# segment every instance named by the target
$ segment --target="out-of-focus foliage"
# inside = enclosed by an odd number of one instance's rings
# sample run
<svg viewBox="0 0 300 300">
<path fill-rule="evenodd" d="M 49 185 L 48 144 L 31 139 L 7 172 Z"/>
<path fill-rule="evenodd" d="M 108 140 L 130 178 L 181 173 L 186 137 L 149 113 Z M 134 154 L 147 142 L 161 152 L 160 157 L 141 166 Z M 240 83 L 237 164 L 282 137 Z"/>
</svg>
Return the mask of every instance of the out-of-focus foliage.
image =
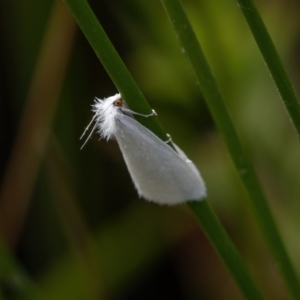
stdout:
<svg viewBox="0 0 300 300">
<path fill-rule="evenodd" d="M 116 143 L 103 141 L 95 134 L 81 152 L 79 137 L 92 116 L 90 109 L 94 97 L 104 97 L 114 94 L 116 90 L 79 29 L 72 40 L 72 19 L 62 1 L 1 1 L 1 34 L 0 145 L 1 206 L 10 207 L 7 211 L 20 220 L 20 230 L 12 230 L 5 234 L 4 241 L 14 239 L 11 249 L 16 259 L 46 299 L 160 299 L 225 299 L 241 299 L 241 295 L 185 206 L 170 208 L 157 206 L 138 198 Z M 92 8 L 151 105 L 158 112 L 160 121 L 166 130 L 199 167 L 208 187 L 208 201 L 212 204 L 263 290 L 270 299 L 282 299 L 286 297 L 281 280 L 248 207 L 245 194 L 220 137 L 215 128 L 159 1 L 115 0 L 111 1 L 91 1 Z M 298 212 L 300 208 L 300 148 L 298 140 L 250 33 L 235 1 L 184 0 L 184 6 L 216 75 L 241 138 L 262 182 L 288 249 L 296 266 L 300 271 L 300 249 Z M 256 1 L 263 18 L 295 86 L 299 90 L 299 16 L 300 7 L 296 1 Z M 28 299 L 18 283 L 8 280 L 7 273 L 0 270 L 0 282 L 5 299 Z M 11 207 L 14 200 L 10 197 L 19 198 L 21 204 Z M 11 219 L 2 209 L 0 216 L 4 219 Z M 9 166 L 13 166 L 12 176 L 7 176 Z M 0 252 L 2 262 L 7 259 L 4 252 Z M 67 38 L 59 39 L 63 29 Z M 23 203 L 29 203 L 22 211 Z"/>
</svg>

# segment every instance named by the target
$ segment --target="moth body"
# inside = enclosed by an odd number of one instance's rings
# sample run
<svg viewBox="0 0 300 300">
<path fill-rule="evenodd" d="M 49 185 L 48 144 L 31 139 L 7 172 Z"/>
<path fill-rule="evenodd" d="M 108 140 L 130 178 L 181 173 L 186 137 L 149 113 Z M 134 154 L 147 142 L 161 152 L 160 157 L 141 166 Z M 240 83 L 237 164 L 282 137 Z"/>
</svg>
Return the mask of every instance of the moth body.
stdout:
<svg viewBox="0 0 300 300">
<path fill-rule="evenodd" d="M 162 204 L 166 204 L 170 205 L 182 203 L 191 200 L 195 201 L 204 199 L 206 196 L 206 188 L 203 180 L 195 165 L 189 160 L 181 149 L 173 143 L 176 150 L 172 149 L 168 144 L 160 139 L 153 133 L 134 119 L 134 114 L 138 114 L 128 109 L 126 104 L 119 93 L 113 96 L 103 100 L 97 98 L 93 108 L 95 115 L 92 121 L 95 120 L 100 136 L 108 140 L 115 137 L 118 143 L 131 177 L 139 195 L 147 200 Z M 151 114 L 145 117 L 152 116 L 155 112 Z"/>
</svg>

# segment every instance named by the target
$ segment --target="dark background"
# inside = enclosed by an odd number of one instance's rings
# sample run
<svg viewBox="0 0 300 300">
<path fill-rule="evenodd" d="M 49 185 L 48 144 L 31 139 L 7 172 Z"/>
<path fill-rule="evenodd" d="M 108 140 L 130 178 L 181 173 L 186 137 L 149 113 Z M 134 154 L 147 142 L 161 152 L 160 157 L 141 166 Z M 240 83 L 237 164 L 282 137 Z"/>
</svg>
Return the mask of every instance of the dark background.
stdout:
<svg viewBox="0 0 300 300">
<path fill-rule="evenodd" d="M 91 105 L 95 96 L 102 98 L 115 94 L 117 91 L 80 30 L 75 26 L 63 1 L 12 0 L 0 2 L 0 53 L 1 57 L 0 106 L 0 210 L 4 241 L 20 264 L 40 289 L 45 299 L 243 299 L 240 293 L 186 206 L 161 207 L 138 198 L 116 142 L 100 140 L 96 133 L 82 150 L 79 138 L 92 116 Z M 248 199 L 226 149 L 203 100 L 162 7 L 160 1 L 108 0 L 89 2 L 100 22 L 152 107 L 155 109 L 164 128 L 200 169 L 208 188 L 208 200 L 218 215 L 263 291 L 272 299 L 287 299 L 284 286 L 251 212 Z M 219 83 L 240 137 L 257 171 L 293 261 L 300 270 L 299 210 L 300 202 L 300 149 L 299 142 L 251 34 L 234 0 L 190 0 L 183 3 Z M 260 1 L 256 3 L 296 90 L 299 90 L 300 7 L 298 1 L 286 0 Z M 7 299 L 19 299 L 16 285 L 2 281 Z"/>
</svg>

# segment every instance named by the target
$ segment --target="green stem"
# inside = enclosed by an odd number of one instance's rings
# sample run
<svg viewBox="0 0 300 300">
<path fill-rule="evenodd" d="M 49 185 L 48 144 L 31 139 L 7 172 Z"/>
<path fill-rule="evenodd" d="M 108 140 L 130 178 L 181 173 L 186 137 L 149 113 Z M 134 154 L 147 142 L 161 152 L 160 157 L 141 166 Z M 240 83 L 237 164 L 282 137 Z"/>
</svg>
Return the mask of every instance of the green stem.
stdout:
<svg viewBox="0 0 300 300">
<path fill-rule="evenodd" d="M 73 14 L 77 22 L 116 86 L 122 94 L 130 108 L 141 113 L 150 113 L 150 108 L 142 94 L 122 61 L 99 23 L 85 0 L 65 0 Z M 213 213 L 206 201 L 202 201 L 194 204 L 190 204 L 191 209 L 195 212 L 195 216 L 199 220 L 214 246 L 233 276 L 241 290 L 247 299 L 262 299 L 261 294 L 250 276 L 246 267 L 222 226 Z M 158 124 L 156 118 L 148 118 L 146 123 L 144 119 L 139 120 L 142 123 L 160 137 L 166 140 L 166 136 Z M 197 213 L 200 208 L 201 212 Z"/>
<path fill-rule="evenodd" d="M 263 297 L 253 281 L 253 280 L 247 271 L 243 261 L 240 256 L 235 247 L 232 243 L 227 234 L 223 228 L 220 222 L 210 207 L 207 201 L 203 201 L 199 202 L 188 202 L 188 206 L 190 207 L 194 214 L 197 220 L 201 225 L 206 234 L 206 235 L 225 264 L 228 268 L 236 282 L 243 294 L 246 299 L 263 299 Z"/>
<path fill-rule="evenodd" d="M 275 259 L 283 277 L 291 293 L 296 299 L 300 299 L 300 283 L 295 270 L 291 262 L 283 243 L 276 224 L 254 169 L 247 157 L 244 151 L 223 100 L 219 88 L 189 21 L 179 0 L 161 0 L 168 16 L 184 51 L 189 61 L 195 76 L 209 108 L 227 146 L 237 170 L 247 190 L 250 197 L 253 210 L 261 229 Z"/>
<path fill-rule="evenodd" d="M 151 108 L 134 80 L 113 46 L 105 32 L 88 4 L 86 0 L 65 0 L 73 15 L 82 31 L 85 35 L 91 46 L 120 93 L 130 108 L 134 111 L 144 114 L 151 114 Z M 167 140 L 167 136 L 162 129 L 156 118 L 140 118 L 137 116 L 138 121 L 155 133 L 159 137 L 163 140 Z"/>
<path fill-rule="evenodd" d="M 284 104 L 287 110 L 299 136 L 300 136 L 300 104 L 295 91 L 286 73 L 282 64 L 279 56 L 268 32 L 256 8 L 251 0 L 237 0 L 238 5 L 242 11 L 250 29 L 254 37 L 262 55 L 273 79 L 281 97 Z"/>
</svg>

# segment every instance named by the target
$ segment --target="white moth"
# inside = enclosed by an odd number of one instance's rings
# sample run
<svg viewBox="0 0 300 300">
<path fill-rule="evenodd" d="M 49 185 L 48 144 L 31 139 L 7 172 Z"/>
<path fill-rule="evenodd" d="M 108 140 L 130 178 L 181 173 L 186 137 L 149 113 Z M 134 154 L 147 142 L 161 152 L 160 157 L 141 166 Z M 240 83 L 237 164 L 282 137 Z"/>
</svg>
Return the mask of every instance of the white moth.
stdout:
<svg viewBox="0 0 300 300">
<path fill-rule="evenodd" d="M 148 117 L 156 115 L 155 110 L 149 115 L 144 115 L 131 111 L 127 106 L 120 93 L 103 100 L 96 98 L 96 102 L 93 106 L 93 111 L 95 114 L 91 122 L 85 130 L 81 138 L 95 119 L 95 125 L 82 148 L 97 127 L 101 137 L 107 139 L 116 138 L 134 184 L 138 192 L 139 196 L 159 204 L 167 204 L 171 205 L 185 202 L 189 200 L 198 201 L 206 197 L 206 188 L 202 178 L 194 164 L 188 159 L 184 153 L 177 145 L 173 144 L 175 151 L 165 142 L 160 139 L 148 129 L 135 120 L 133 115 L 139 115 Z"/>
</svg>

